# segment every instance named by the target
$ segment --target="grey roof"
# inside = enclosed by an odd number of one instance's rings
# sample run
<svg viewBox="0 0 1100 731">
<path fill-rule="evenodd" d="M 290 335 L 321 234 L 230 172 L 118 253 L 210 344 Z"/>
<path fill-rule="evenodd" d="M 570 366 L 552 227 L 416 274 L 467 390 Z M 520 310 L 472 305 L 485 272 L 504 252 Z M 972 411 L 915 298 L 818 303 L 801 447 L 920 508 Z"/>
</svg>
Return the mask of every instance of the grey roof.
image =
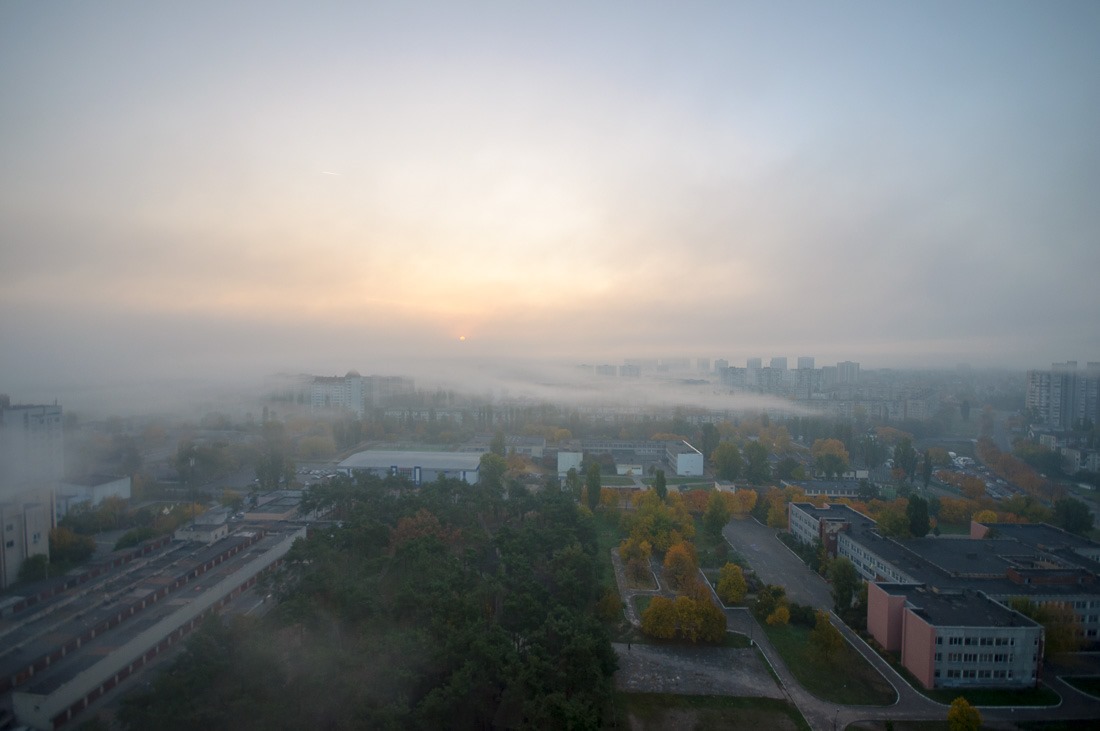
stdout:
<svg viewBox="0 0 1100 731">
<path fill-rule="evenodd" d="M 351 455 L 337 466 L 344 469 L 384 470 L 394 466 L 404 469 L 417 467 L 434 470 L 462 470 L 473 471 L 479 469 L 481 454 L 468 452 L 383 451 L 365 451 Z"/>
<path fill-rule="evenodd" d="M 905 596 L 912 610 L 937 627 L 1039 627 L 1037 623 L 1023 615 L 990 599 L 980 592 L 974 591 L 943 592 L 921 586 L 898 584 L 878 584 L 888 594 Z"/>
<path fill-rule="evenodd" d="M 947 592 L 957 592 L 977 588 L 992 597 L 1026 596 L 1065 597 L 1088 595 L 1100 596 L 1100 582 L 1054 584 L 1040 583 L 1027 584 L 1015 582 L 1008 578 L 1008 568 L 1027 569 L 1034 563 L 1048 564 L 1043 571 L 1050 575 L 1058 573 L 1064 576 L 1079 573 L 1081 569 L 1097 575 L 1098 564 L 1076 551 L 1095 548 L 1097 544 L 1048 525 L 995 524 L 997 538 L 973 539 L 966 537 L 940 536 L 900 541 L 880 535 L 874 520 L 846 506 L 830 504 L 819 509 L 808 503 L 796 503 L 800 509 L 819 519 L 848 521 L 850 528 L 844 535 L 862 545 L 915 580 Z M 1068 547 L 1072 542 L 1077 550 Z"/>
</svg>

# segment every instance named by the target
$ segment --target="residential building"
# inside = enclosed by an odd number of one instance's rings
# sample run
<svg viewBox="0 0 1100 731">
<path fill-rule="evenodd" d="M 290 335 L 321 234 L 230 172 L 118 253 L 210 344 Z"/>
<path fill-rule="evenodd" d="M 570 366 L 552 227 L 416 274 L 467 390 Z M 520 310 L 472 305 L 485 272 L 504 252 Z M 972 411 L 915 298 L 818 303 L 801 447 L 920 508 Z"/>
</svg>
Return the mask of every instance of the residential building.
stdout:
<svg viewBox="0 0 1100 731">
<path fill-rule="evenodd" d="M 837 383 L 847 385 L 851 385 L 858 384 L 860 380 L 860 366 L 858 362 L 845 361 L 837 363 Z"/>
<path fill-rule="evenodd" d="M 55 525 L 55 495 L 64 467 L 63 413 L 60 405 L 13 405 L 5 398 L 0 404 L 0 588 L 5 588 L 16 581 L 25 560 L 38 555 L 49 555 L 49 532 Z"/>
</svg>

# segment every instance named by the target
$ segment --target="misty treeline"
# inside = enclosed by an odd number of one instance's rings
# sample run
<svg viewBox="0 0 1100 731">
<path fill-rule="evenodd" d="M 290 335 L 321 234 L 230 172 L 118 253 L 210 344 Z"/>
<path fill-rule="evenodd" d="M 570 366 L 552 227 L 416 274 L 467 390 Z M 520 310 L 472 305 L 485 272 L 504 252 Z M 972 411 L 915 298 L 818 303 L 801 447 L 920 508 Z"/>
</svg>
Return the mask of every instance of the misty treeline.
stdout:
<svg viewBox="0 0 1100 731">
<path fill-rule="evenodd" d="M 210 620 L 191 640 L 184 655 L 155 681 L 150 692 L 126 700 L 119 717 L 129 729 L 220 729 L 323 728 L 327 729 L 552 728 L 598 728 L 607 714 L 616 659 L 605 629 L 595 617 L 599 591 L 594 518 L 554 486 L 532 494 L 513 485 L 505 499 L 501 484 L 473 485 L 445 479 L 415 489 L 397 479 L 359 478 L 341 478 L 309 492 L 305 508 L 328 507 L 337 521 L 315 526 L 308 539 L 297 542 L 266 588 L 280 603 L 263 619 Z"/>
</svg>

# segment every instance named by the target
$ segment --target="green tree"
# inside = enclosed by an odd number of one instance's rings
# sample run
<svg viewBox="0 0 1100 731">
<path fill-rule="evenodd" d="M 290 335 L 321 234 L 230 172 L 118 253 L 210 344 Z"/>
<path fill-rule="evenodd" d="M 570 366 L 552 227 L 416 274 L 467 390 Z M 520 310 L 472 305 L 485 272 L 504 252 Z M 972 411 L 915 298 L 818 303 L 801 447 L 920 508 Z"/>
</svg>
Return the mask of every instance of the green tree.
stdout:
<svg viewBox="0 0 1100 731">
<path fill-rule="evenodd" d="M 859 589 L 861 579 L 852 562 L 847 557 L 837 557 L 829 563 L 827 575 L 832 588 L 836 612 L 842 612 L 851 606 L 853 600 Z"/>
<path fill-rule="evenodd" d="M 493 452 L 483 453 L 480 459 L 478 483 L 491 495 L 500 495 L 504 489 L 504 477 L 507 470 L 507 463 L 505 458 Z"/>
<path fill-rule="evenodd" d="M 494 435 L 490 443 L 490 452 L 503 458 L 506 457 L 506 441 L 503 431 L 498 430 Z"/>
<path fill-rule="evenodd" d="M 926 449 L 923 454 L 922 469 L 922 478 L 923 486 L 927 489 L 930 485 L 933 472 L 933 465 L 930 453 L 930 451 Z"/>
<path fill-rule="evenodd" d="M 38 554 L 25 559 L 19 569 L 18 578 L 19 582 L 26 582 L 42 580 L 48 578 L 50 565 L 48 556 L 42 554 Z"/>
<path fill-rule="evenodd" d="M 715 466 L 716 474 L 719 479 L 731 481 L 738 479 L 741 475 L 744 464 L 740 450 L 731 442 L 727 441 L 719 444 L 711 454 L 711 459 Z"/>
<path fill-rule="evenodd" d="M 982 721 L 980 711 L 968 702 L 965 697 L 959 696 L 951 703 L 947 715 L 948 724 L 950 731 L 979 731 Z"/>
<path fill-rule="evenodd" d="M 838 654 L 843 646 L 844 640 L 840 631 L 833 625 L 825 611 L 817 610 L 815 614 L 815 624 L 810 636 L 810 644 L 814 651 L 826 662 L 831 662 Z"/>
<path fill-rule="evenodd" d="M 791 457 L 784 457 L 776 464 L 775 473 L 776 479 L 783 480 L 796 480 L 800 481 L 806 479 L 805 471 L 800 463 L 795 459 Z"/>
<path fill-rule="evenodd" d="M 745 448 L 746 461 L 745 476 L 747 480 L 753 484 L 763 484 L 771 480 L 771 469 L 768 460 L 768 453 L 766 447 L 759 441 L 752 441 Z"/>
<path fill-rule="evenodd" d="M 894 467 L 902 472 L 903 479 L 907 481 L 911 479 L 915 473 L 917 464 L 917 453 L 913 447 L 912 441 L 907 435 L 899 439 L 894 449 Z"/>
<path fill-rule="evenodd" d="M 565 481 L 565 485 L 566 489 L 575 499 L 579 500 L 580 498 L 582 484 L 576 468 L 570 467 L 566 474 Z"/>
<path fill-rule="evenodd" d="M 724 494 L 718 490 L 711 490 L 706 509 L 703 516 L 703 525 L 708 534 L 717 539 L 721 538 L 722 530 L 729 521 L 731 517 L 729 505 Z"/>
<path fill-rule="evenodd" d="M 712 423 L 706 423 L 702 425 L 700 435 L 700 451 L 705 455 L 711 455 L 718 446 L 720 441 L 720 435 L 717 428 Z"/>
<path fill-rule="evenodd" d="M 928 505 L 927 501 L 918 496 L 914 496 L 909 499 L 906 511 L 909 533 L 914 537 L 924 537 L 930 531 L 930 523 Z"/>
<path fill-rule="evenodd" d="M 727 563 L 720 569 L 717 590 L 717 594 L 726 605 L 739 604 L 743 601 L 747 591 L 747 584 L 741 567 L 733 563 Z"/>
<path fill-rule="evenodd" d="M 753 608 L 753 612 L 759 620 L 766 620 L 767 617 L 772 615 L 778 607 L 785 606 L 788 602 L 783 587 L 776 585 L 767 585 L 758 590 L 756 594 L 756 598 Z"/>
<path fill-rule="evenodd" d="M 667 484 L 665 473 L 663 469 L 657 469 L 654 475 L 654 481 L 653 488 L 662 501 L 666 500 L 668 495 Z"/>
<path fill-rule="evenodd" d="M 1054 524 L 1068 532 L 1086 536 L 1092 530 L 1094 523 L 1094 518 L 1087 505 L 1083 501 L 1070 497 L 1055 500 L 1054 507 Z"/>
<path fill-rule="evenodd" d="M 594 511 L 599 507 L 601 486 L 601 472 L 599 463 L 594 461 L 589 463 L 586 472 L 585 486 L 587 495 L 587 503 L 589 508 Z"/>
</svg>

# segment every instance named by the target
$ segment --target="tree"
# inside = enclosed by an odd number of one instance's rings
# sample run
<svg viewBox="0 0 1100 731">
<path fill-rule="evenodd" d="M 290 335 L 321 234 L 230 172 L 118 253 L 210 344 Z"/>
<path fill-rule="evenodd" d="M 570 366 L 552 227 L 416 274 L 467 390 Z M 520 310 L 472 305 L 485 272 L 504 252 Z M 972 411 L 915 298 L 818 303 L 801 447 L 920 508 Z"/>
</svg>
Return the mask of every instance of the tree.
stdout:
<svg viewBox="0 0 1100 731">
<path fill-rule="evenodd" d="M 951 704 L 947 714 L 947 719 L 950 731 L 979 731 L 982 721 L 980 711 L 968 702 L 965 697 L 958 696 Z"/>
<path fill-rule="evenodd" d="M 894 538 L 904 538 L 909 537 L 909 519 L 906 511 L 902 509 L 901 505 L 894 503 L 880 512 L 877 518 L 877 529 L 881 535 Z"/>
<path fill-rule="evenodd" d="M 784 457 L 776 464 L 775 473 L 776 479 L 783 480 L 806 480 L 805 472 L 801 464 L 795 459 L 791 457 Z"/>
<path fill-rule="evenodd" d="M 743 601 L 747 591 L 747 584 L 741 567 L 733 563 L 727 563 L 720 569 L 717 590 L 718 597 L 726 604 L 739 604 Z"/>
<path fill-rule="evenodd" d="M 899 439 L 894 449 L 894 464 L 895 468 L 901 470 L 904 480 L 909 481 L 915 473 L 917 464 L 917 453 L 912 445 L 912 441 L 907 435 Z"/>
<path fill-rule="evenodd" d="M 701 428 L 700 450 L 705 455 L 711 455 L 719 445 L 720 435 L 717 428 L 712 423 L 704 423 Z"/>
<path fill-rule="evenodd" d="M 924 537 L 930 531 L 930 522 L 927 501 L 920 497 L 915 496 L 910 498 L 906 510 L 909 532 L 914 537 Z"/>
<path fill-rule="evenodd" d="M 672 600 L 662 596 L 654 596 L 641 617 L 641 628 L 643 633 L 649 636 L 661 639 L 671 639 L 676 635 L 677 624 L 676 611 Z"/>
<path fill-rule="evenodd" d="M 55 563 L 64 563 L 79 564 L 90 558 L 95 551 L 95 540 L 90 536 L 78 534 L 67 528 L 60 526 L 51 530 L 49 534 L 49 548 L 51 560 Z"/>
<path fill-rule="evenodd" d="M 746 460 L 745 477 L 753 484 L 762 484 L 771 480 L 771 469 L 768 460 L 768 452 L 764 445 L 757 441 L 748 443 L 745 450 Z"/>
<path fill-rule="evenodd" d="M 971 476 L 967 476 L 962 479 L 959 486 L 962 493 L 965 497 L 971 500 L 979 500 L 985 495 L 986 489 L 986 483 L 980 478 Z"/>
<path fill-rule="evenodd" d="M 814 458 L 815 470 L 819 473 L 831 478 L 835 478 L 847 471 L 849 462 L 849 455 L 843 443 L 837 439 L 818 439 L 812 444 L 811 453 Z"/>
<path fill-rule="evenodd" d="M 1072 607 L 1065 603 L 1047 603 L 1039 604 L 1031 601 L 1024 597 L 1016 597 L 1009 600 L 1008 606 L 1044 626 L 1044 658 L 1048 660 L 1056 655 L 1069 652 L 1074 652 L 1080 649 L 1080 625 Z"/>
<path fill-rule="evenodd" d="M 711 454 L 711 458 L 715 466 L 716 474 L 719 479 L 733 481 L 740 478 L 744 465 L 740 450 L 731 442 L 727 441 L 719 444 Z"/>
<path fill-rule="evenodd" d="M 1069 497 L 1054 501 L 1054 520 L 1055 524 L 1068 532 L 1086 536 L 1092 530 L 1094 523 L 1094 517 L 1091 513 L 1086 503 L 1075 498 Z"/>
<path fill-rule="evenodd" d="M 504 489 L 504 476 L 507 470 L 507 463 L 503 456 L 490 452 L 482 454 L 480 460 L 478 481 L 490 495 L 500 495 Z"/>
<path fill-rule="evenodd" d="M 589 463 L 586 472 L 585 485 L 587 497 L 587 505 L 594 512 L 599 505 L 601 486 L 601 472 L 599 464 L 593 461 Z"/>
<path fill-rule="evenodd" d="M 837 612 L 842 612 L 851 606 L 853 599 L 858 591 L 861 579 L 852 562 L 847 557 L 838 557 L 830 562 L 827 574 L 830 582 Z"/>
<path fill-rule="evenodd" d="M 729 521 L 731 517 L 729 506 L 723 493 L 717 490 L 712 490 L 709 497 L 706 510 L 703 517 L 703 525 L 707 532 L 715 538 L 720 538 L 722 530 Z"/>
<path fill-rule="evenodd" d="M 490 442 L 490 453 L 495 454 L 503 458 L 506 456 L 506 444 L 504 432 L 498 430 L 494 435 Z"/>
<path fill-rule="evenodd" d="M 839 630 L 832 624 L 827 613 L 818 609 L 815 613 L 815 624 L 810 636 L 810 644 L 814 651 L 826 662 L 830 662 L 839 652 L 843 646 L 844 639 Z"/>
<path fill-rule="evenodd" d="M 923 486 L 927 489 L 929 486 L 932 478 L 933 466 L 930 452 L 927 448 L 923 454 L 922 471 L 922 478 Z"/>
<path fill-rule="evenodd" d="M 784 605 L 778 605 L 774 611 L 767 616 L 766 623 L 771 626 L 782 626 L 788 624 L 790 620 L 790 611 L 788 606 Z"/>
<path fill-rule="evenodd" d="M 653 488 L 662 501 L 666 501 L 668 493 L 665 473 L 663 469 L 659 469 L 655 471 Z"/>
<path fill-rule="evenodd" d="M 663 565 L 663 575 L 673 589 L 682 590 L 694 584 L 697 580 L 698 565 L 694 551 L 688 543 L 680 542 L 670 547 L 666 553 Z"/>
<path fill-rule="evenodd" d="M 566 474 L 565 481 L 565 486 L 567 491 L 574 496 L 575 499 L 579 500 L 581 492 L 581 480 L 575 467 L 570 467 Z"/>
<path fill-rule="evenodd" d="M 768 585 L 758 590 L 756 594 L 756 600 L 753 607 L 753 612 L 758 619 L 763 620 L 769 616 L 780 606 L 787 604 L 787 599 L 783 587 L 776 585 Z"/>
</svg>

